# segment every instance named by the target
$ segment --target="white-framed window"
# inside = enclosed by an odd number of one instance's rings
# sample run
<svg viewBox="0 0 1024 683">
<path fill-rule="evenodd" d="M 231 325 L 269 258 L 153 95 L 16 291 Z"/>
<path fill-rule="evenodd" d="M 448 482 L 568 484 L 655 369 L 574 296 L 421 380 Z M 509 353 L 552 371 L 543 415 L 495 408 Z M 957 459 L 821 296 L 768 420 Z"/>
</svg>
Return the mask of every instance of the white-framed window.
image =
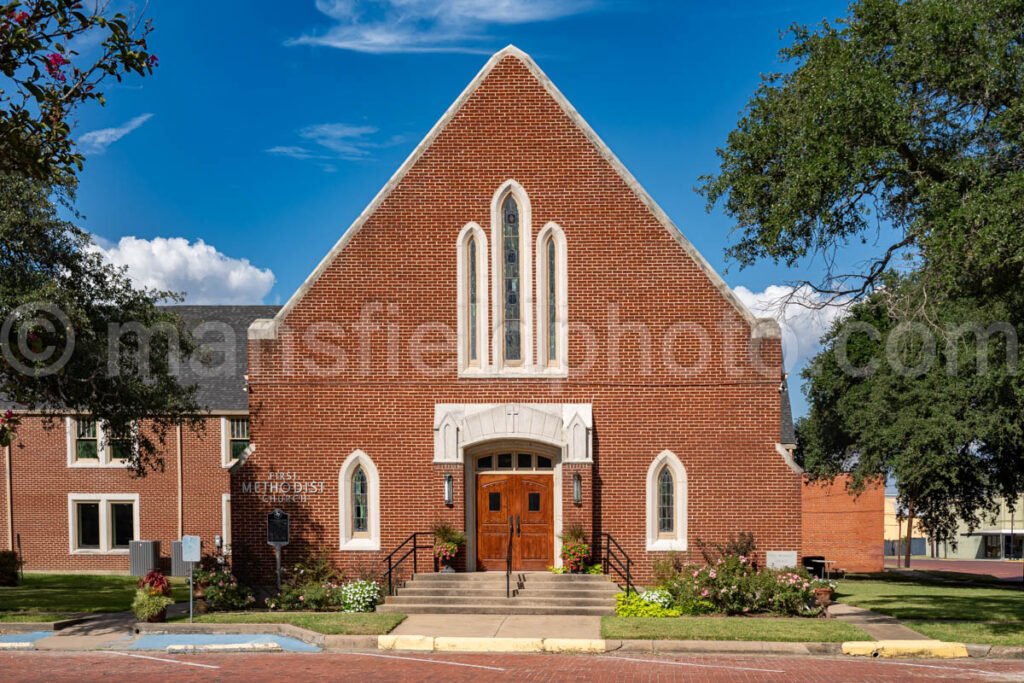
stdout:
<svg viewBox="0 0 1024 683">
<path fill-rule="evenodd" d="M 100 494 L 70 493 L 68 497 L 69 551 L 73 554 L 127 554 L 129 549 L 129 542 L 139 538 L 139 494 Z"/>
<path fill-rule="evenodd" d="M 222 466 L 229 467 L 234 464 L 250 445 L 249 420 L 248 416 L 226 416 L 221 418 L 221 436 Z"/>
<path fill-rule="evenodd" d="M 550 221 L 539 233 L 536 246 L 537 280 L 537 300 L 538 361 L 541 371 L 548 373 L 565 374 L 568 369 L 568 295 L 567 252 L 565 235 L 560 226 Z"/>
<path fill-rule="evenodd" d="M 380 482 L 377 469 L 372 460 L 364 451 L 356 450 L 349 455 L 342 464 L 339 474 L 339 526 L 341 550 L 358 550 L 375 551 L 380 550 Z"/>
<path fill-rule="evenodd" d="M 534 345 L 532 305 L 532 210 L 526 191 L 515 180 L 509 180 L 500 187 L 493 197 L 491 210 L 492 272 L 493 354 L 495 368 L 500 371 L 535 373 L 533 354 Z"/>
<path fill-rule="evenodd" d="M 457 243 L 458 298 L 458 355 L 460 374 L 474 374 L 484 371 L 488 366 L 488 276 L 487 241 L 485 233 L 477 223 L 470 222 L 461 230 Z"/>
<path fill-rule="evenodd" d="M 134 437 L 130 434 L 119 435 L 109 432 L 100 421 L 90 417 L 66 417 L 67 463 L 68 467 L 125 467 L 135 445 Z"/>
<path fill-rule="evenodd" d="M 686 469 L 676 455 L 670 451 L 664 450 L 653 460 L 648 469 L 646 485 L 646 547 L 647 551 L 681 551 L 687 549 L 687 476 Z"/>
</svg>

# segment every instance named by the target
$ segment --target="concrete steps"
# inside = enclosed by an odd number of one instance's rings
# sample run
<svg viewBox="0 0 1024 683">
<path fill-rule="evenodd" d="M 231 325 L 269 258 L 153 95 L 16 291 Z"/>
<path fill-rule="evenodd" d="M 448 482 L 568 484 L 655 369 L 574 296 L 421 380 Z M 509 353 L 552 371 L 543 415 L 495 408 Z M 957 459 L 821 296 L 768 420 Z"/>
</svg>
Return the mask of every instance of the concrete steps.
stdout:
<svg viewBox="0 0 1024 683">
<path fill-rule="evenodd" d="M 506 597 L 506 575 L 500 572 L 461 573 L 447 573 L 417 574 L 397 591 L 397 595 L 387 597 L 384 603 L 376 608 L 378 612 L 399 612 L 409 614 L 498 614 L 521 615 L 574 615 L 597 616 L 613 614 L 618 587 L 604 575 L 558 575 L 547 572 L 516 572 L 511 577 L 512 597 Z"/>
</svg>

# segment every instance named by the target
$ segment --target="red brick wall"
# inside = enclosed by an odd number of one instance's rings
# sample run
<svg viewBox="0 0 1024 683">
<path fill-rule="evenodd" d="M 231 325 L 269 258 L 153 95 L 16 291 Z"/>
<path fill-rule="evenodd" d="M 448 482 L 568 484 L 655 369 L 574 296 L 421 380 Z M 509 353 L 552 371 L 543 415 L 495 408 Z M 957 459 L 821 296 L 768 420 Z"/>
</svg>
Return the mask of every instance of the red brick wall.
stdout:
<svg viewBox="0 0 1024 683">
<path fill-rule="evenodd" d="M 42 418 L 26 417 L 19 428 L 16 442 L 12 445 L 13 472 L 14 532 L 20 536 L 26 570 L 126 572 L 129 567 L 128 554 L 70 554 L 69 546 L 68 493 L 139 494 L 140 540 L 160 540 L 162 556 L 169 557 L 172 541 L 178 539 L 176 437 L 172 429 L 162 450 L 165 470 L 138 477 L 123 468 L 68 467 L 65 424 L 63 420 L 54 421 L 48 430 Z M 220 429 L 219 418 L 205 419 L 206 430 L 183 430 L 184 533 L 201 535 L 205 550 L 212 552 L 214 535 L 222 533 L 221 494 L 229 492 L 229 474 L 221 465 Z"/>
<path fill-rule="evenodd" d="M 675 452 L 687 468 L 689 484 L 689 555 L 697 559 L 696 539 L 721 540 L 737 530 L 752 530 L 762 551 L 800 548 L 800 481 L 773 448 L 779 436 L 781 351 L 778 339 L 752 341 L 749 326 L 519 60 L 509 56 L 499 63 L 402 180 L 288 315 L 277 339 L 250 342 L 250 407 L 255 453 L 235 477 L 235 553 L 246 553 L 246 566 L 267 576 L 272 556 L 264 541 L 265 515 L 272 505 L 238 493 L 236 481 L 264 479 L 270 471 L 295 471 L 304 479 L 326 482 L 325 492 L 290 505 L 296 541 L 286 549 L 286 562 L 318 547 L 330 551 L 339 566 L 371 567 L 413 531 L 428 528 L 435 519 L 465 520 L 461 495 L 452 510 L 443 506 L 440 474 L 432 463 L 434 404 L 481 402 L 592 403 L 594 420 L 592 471 L 583 470 L 586 505 L 573 510 L 570 488 L 563 490 L 566 520 L 578 518 L 596 533 L 611 532 L 648 576 L 655 556 L 645 552 L 645 479 L 649 464 L 665 448 Z M 456 366 L 456 237 L 469 220 L 484 226 L 490 248 L 490 205 L 493 193 L 510 177 L 524 186 L 532 204 L 532 239 L 547 221 L 556 221 L 565 231 L 568 246 L 569 378 L 458 379 Z M 381 477 L 382 553 L 338 552 L 338 475 L 342 460 L 357 447 L 373 458 Z M 701 324 L 708 332 L 708 362 L 689 373 L 673 372 L 662 348 L 671 326 L 680 322 Z M 693 363 L 699 347 L 694 337 L 680 336 L 670 348 L 676 364 Z M 644 324 L 652 343 L 644 346 L 642 334 L 614 332 L 612 325 Z M 423 326 L 440 324 L 452 332 L 422 335 Z M 414 365 L 412 347 L 423 352 L 428 369 Z M 364 307 L 375 312 L 370 325 L 359 322 Z M 316 327 L 325 323 L 340 325 L 332 332 Z"/>
<path fill-rule="evenodd" d="M 836 562 L 835 567 L 853 572 L 874 572 L 883 570 L 884 514 L 884 482 L 871 484 L 857 497 L 846 488 L 850 478 L 843 476 L 830 483 L 806 482 L 802 490 L 802 555 L 820 555 Z"/>
</svg>

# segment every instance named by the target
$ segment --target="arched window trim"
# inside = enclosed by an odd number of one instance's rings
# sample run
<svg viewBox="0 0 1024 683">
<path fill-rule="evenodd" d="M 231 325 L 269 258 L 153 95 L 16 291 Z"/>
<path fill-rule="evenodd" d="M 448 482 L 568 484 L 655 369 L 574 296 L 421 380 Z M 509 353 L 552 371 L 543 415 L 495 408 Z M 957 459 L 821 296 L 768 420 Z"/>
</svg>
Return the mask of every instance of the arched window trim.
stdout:
<svg viewBox="0 0 1024 683">
<path fill-rule="evenodd" d="M 687 525 L 688 485 L 686 468 L 672 451 L 664 450 L 651 463 L 647 472 L 646 493 L 647 520 L 646 551 L 685 551 L 687 547 Z M 674 528 L 671 534 L 659 533 L 658 514 L 659 493 L 658 478 L 663 469 L 667 469 L 673 477 L 674 507 Z"/>
<path fill-rule="evenodd" d="M 380 540 L 380 483 L 377 469 L 370 457 L 361 450 L 355 450 L 344 460 L 339 473 L 339 519 L 340 551 L 380 551 Z M 368 530 L 364 533 L 355 533 L 353 527 L 353 505 L 352 494 L 353 474 L 360 467 L 367 479 Z"/>
<path fill-rule="evenodd" d="M 460 232 L 457 241 L 457 305 L 458 309 L 457 318 L 458 360 L 460 374 L 469 375 L 485 372 L 489 367 L 489 293 L 488 241 L 484 231 L 476 222 L 468 222 Z M 469 356 L 470 342 L 469 287 L 469 241 L 475 238 L 477 246 L 477 285 L 478 289 L 477 310 L 477 339 L 478 359 L 471 362 Z"/>
<path fill-rule="evenodd" d="M 534 372 L 534 331 L 532 310 L 534 310 L 533 293 L 532 250 L 532 210 L 528 196 L 520 184 L 514 180 L 508 180 L 499 187 L 492 197 L 491 210 L 491 260 L 493 265 L 491 275 L 491 291 L 495 294 L 491 297 L 493 366 L 496 371 L 510 374 Z M 522 361 L 512 365 L 506 364 L 504 357 L 504 320 L 502 269 L 503 259 L 502 218 L 501 205 L 510 194 L 516 200 L 519 211 L 520 274 L 521 308 L 521 333 Z"/>
<path fill-rule="evenodd" d="M 567 254 L 566 237 L 558 223 L 548 222 L 540 232 L 536 244 L 537 282 L 536 308 L 538 349 L 538 364 L 543 372 L 553 374 L 567 374 L 568 366 L 568 293 Z M 546 250 L 549 239 L 554 242 L 556 275 L 555 292 L 557 302 L 555 335 L 557 357 L 554 362 L 550 362 L 548 351 L 549 336 L 552 332 L 548 327 L 548 308 L 549 286 Z"/>
</svg>

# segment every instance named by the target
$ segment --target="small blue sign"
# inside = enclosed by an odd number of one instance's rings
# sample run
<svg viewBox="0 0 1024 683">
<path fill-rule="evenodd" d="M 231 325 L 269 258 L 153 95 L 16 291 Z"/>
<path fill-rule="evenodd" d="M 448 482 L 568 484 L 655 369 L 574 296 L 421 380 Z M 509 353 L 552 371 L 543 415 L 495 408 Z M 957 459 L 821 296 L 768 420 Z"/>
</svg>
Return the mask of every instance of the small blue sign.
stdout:
<svg viewBox="0 0 1024 683">
<path fill-rule="evenodd" d="M 201 540 L 199 536 L 189 535 L 184 535 L 181 540 L 182 561 L 187 562 L 201 562 Z"/>
</svg>

